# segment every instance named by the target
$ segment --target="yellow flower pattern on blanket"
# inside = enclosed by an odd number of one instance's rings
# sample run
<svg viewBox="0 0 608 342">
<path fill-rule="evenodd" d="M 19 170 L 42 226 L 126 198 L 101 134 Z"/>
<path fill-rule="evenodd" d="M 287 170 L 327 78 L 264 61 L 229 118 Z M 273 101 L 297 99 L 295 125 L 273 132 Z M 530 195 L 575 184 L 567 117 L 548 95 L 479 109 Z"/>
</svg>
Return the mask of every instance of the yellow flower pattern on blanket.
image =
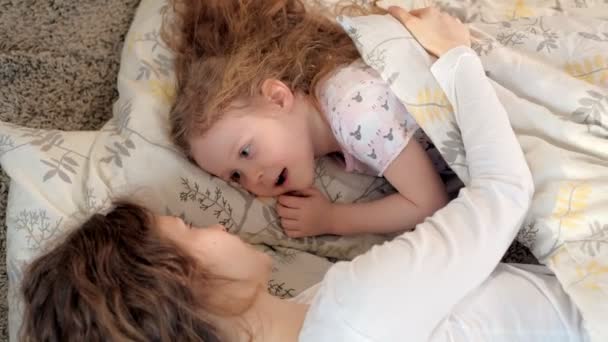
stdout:
<svg viewBox="0 0 608 342">
<path fill-rule="evenodd" d="M 591 260 L 583 267 L 577 267 L 576 270 L 578 277 L 585 287 L 592 290 L 601 290 L 602 286 L 596 281 L 598 277 L 602 277 L 608 274 L 608 265 L 604 265 L 600 263 L 596 260 Z"/>
<path fill-rule="evenodd" d="M 587 183 L 565 182 L 560 185 L 556 206 L 552 215 L 553 218 L 559 220 L 561 229 L 573 229 L 578 227 L 584 223 L 584 214 L 592 189 Z"/>
<path fill-rule="evenodd" d="M 143 37 L 144 36 L 140 33 L 135 33 L 132 35 L 128 35 L 130 36 L 126 38 L 126 42 L 125 44 L 129 53 L 132 53 L 138 40 L 141 40 Z"/>
<path fill-rule="evenodd" d="M 600 86 L 608 86 L 608 64 L 605 57 L 601 55 L 595 55 L 595 56 L 566 64 L 564 68 L 567 73 L 579 79 L 586 81 L 586 82 Z"/>
<path fill-rule="evenodd" d="M 433 89 L 425 88 L 418 92 L 416 102 L 416 104 L 411 104 L 407 105 L 408 109 L 421 127 L 425 127 L 427 123 L 430 123 L 436 121 L 445 121 L 448 117 L 449 113 L 453 112 L 453 109 L 447 98 L 440 88 Z"/>
<path fill-rule="evenodd" d="M 160 99 L 164 104 L 169 105 L 174 102 L 175 95 L 175 87 L 170 81 L 165 80 L 152 79 L 148 81 L 148 85 L 152 94 L 153 94 L 155 98 Z"/>
<path fill-rule="evenodd" d="M 507 18 L 514 19 L 525 17 L 530 17 L 535 15 L 531 8 L 526 5 L 526 1 L 524 0 L 516 0 L 515 3 L 514 7 L 511 7 L 508 12 L 506 16 Z"/>
</svg>

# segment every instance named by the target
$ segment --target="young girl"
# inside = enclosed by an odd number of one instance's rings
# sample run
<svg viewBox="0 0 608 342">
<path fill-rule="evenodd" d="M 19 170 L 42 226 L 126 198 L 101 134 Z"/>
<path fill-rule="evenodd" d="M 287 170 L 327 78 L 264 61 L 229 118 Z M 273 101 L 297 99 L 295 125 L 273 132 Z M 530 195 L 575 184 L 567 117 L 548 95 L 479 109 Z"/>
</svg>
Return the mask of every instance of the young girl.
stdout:
<svg viewBox="0 0 608 342">
<path fill-rule="evenodd" d="M 445 188 L 429 156 L 414 136 L 419 129 L 415 121 L 377 73 L 361 61 L 353 43 L 339 25 L 308 8 L 300 0 L 173 0 L 174 16 L 165 18 L 164 37 L 176 52 L 177 98 L 171 113 L 172 133 L 176 142 L 202 169 L 227 181 L 234 182 L 259 196 L 278 196 L 277 211 L 286 234 L 291 237 L 327 234 L 389 233 L 410 229 L 447 203 Z M 383 176 L 397 189 L 397 193 L 369 203 L 343 204 L 332 203 L 313 187 L 315 159 L 326 155 L 337 156 L 347 171 Z"/>
</svg>

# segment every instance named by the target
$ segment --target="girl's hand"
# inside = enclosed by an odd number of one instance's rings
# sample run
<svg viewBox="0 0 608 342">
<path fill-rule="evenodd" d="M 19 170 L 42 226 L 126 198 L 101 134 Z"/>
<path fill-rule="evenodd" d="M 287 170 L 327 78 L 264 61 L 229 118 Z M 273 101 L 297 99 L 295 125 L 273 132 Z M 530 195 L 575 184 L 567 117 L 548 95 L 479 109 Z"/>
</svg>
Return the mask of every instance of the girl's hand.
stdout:
<svg viewBox="0 0 608 342">
<path fill-rule="evenodd" d="M 463 45 L 469 47 L 471 42 L 468 28 L 458 19 L 440 11 L 435 7 L 427 7 L 409 12 L 399 7 L 393 6 L 389 8 L 389 12 L 406 27 L 422 46 L 430 53 L 438 57 L 455 47 Z"/>
<path fill-rule="evenodd" d="M 333 205 L 320 191 L 313 187 L 302 191 L 302 196 L 282 195 L 278 197 L 278 202 L 276 206 L 277 212 L 281 220 L 281 224 L 286 235 L 293 238 L 297 238 L 309 236 L 313 236 L 331 233 L 331 218 L 333 209 Z"/>
</svg>

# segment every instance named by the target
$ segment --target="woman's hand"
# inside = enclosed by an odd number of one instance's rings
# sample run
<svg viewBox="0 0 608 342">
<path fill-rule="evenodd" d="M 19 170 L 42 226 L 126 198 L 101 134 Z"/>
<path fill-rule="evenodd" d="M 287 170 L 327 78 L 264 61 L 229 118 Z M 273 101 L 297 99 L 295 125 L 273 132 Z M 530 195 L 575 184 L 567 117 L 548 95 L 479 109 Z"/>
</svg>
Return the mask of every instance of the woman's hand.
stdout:
<svg viewBox="0 0 608 342">
<path fill-rule="evenodd" d="M 427 7 L 409 12 L 399 7 L 394 6 L 389 8 L 389 12 L 406 27 L 422 46 L 430 53 L 438 57 L 455 47 L 463 45 L 469 47 L 471 42 L 469 30 L 460 20 L 447 14 L 442 12 L 435 7 Z"/>
</svg>

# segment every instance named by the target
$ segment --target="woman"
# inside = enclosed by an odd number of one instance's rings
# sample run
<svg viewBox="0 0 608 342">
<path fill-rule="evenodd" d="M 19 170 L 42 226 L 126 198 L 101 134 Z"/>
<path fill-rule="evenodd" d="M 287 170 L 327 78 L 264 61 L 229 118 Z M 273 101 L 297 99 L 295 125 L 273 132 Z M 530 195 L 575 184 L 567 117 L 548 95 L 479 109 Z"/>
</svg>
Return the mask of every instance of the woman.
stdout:
<svg viewBox="0 0 608 342">
<path fill-rule="evenodd" d="M 294 301 L 284 301 L 271 296 L 264 290 L 270 274 L 270 259 L 228 233 L 220 226 L 194 230 L 178 218 L 154 216 L 133 205 L 120 205 L 107 215 L 96 215 L 49 253 L 35 261 L 27 272 L 23 285 L 26 307 L 23 336 L 27 341 L 87 341 L 110 340 L 155 341 L 552 341 L 587 341 L 580 315 L 555 278 L 542 267 L 531 269 L 499 264 L 499 260 L 516 234 L 530 203 L 533 191 L 532 179 L 505 112 L 484 73 L 479 58 L 469 49 L 470 39 L 465 26 L 455 19 L 432 8 L 409 13 L 394 7 L 390 12 L 405 25 L 425 48 L 440 58 L 432 67 L 433 73 L 454 106 L 458 123 L 461 129 L 472 181 L 450 204 L 409 232 L 348 262 L 337 263 L 328 272 L 322 282 Z"/>
</svg>

